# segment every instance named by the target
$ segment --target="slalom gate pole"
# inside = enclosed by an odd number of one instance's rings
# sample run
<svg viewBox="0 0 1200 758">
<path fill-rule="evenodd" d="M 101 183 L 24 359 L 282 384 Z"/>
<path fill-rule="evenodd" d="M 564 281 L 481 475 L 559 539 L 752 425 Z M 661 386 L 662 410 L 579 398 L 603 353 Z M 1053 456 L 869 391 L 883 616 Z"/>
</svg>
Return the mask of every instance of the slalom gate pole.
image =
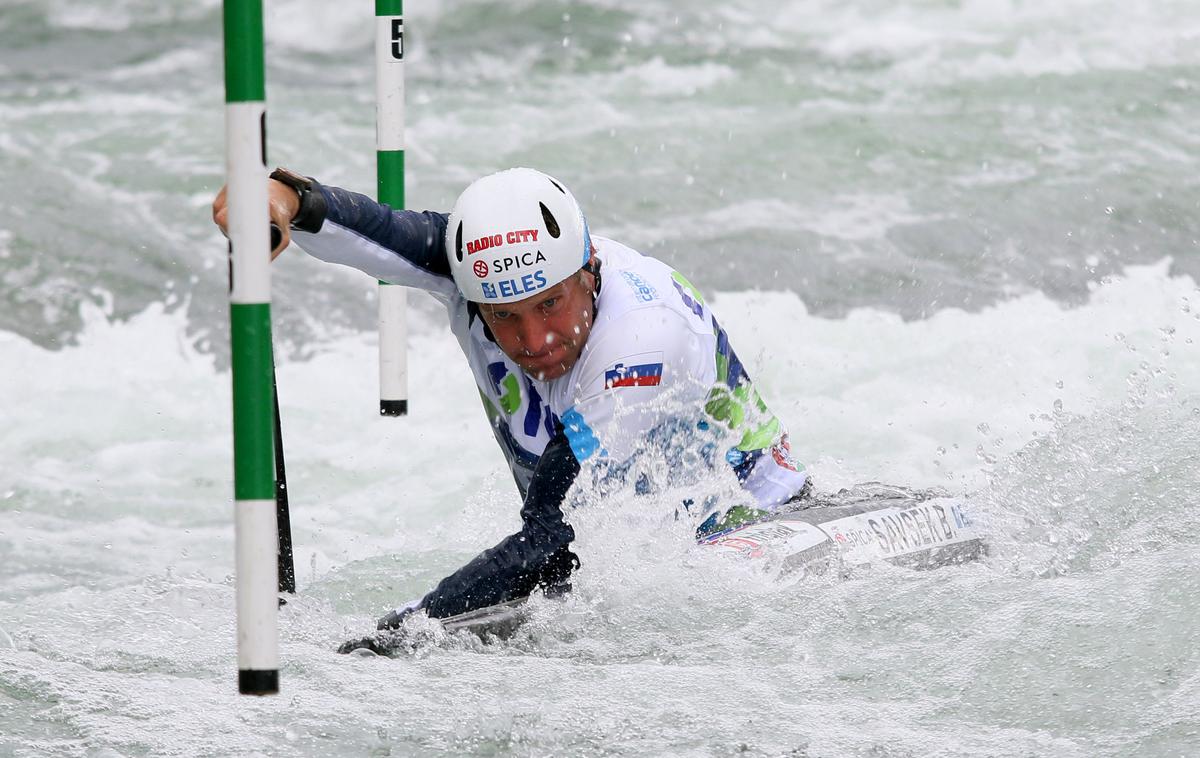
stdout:
<svg viewBox="0 0 1200 758">
<path fill-rule="evenodd" d="M 376 0 L 377 200 L 398 210 L 405 207 L 404 75 L 403 70 L 403 0 Z M 384 416 L 402 416 L 408 413 L 407 321 L 407 292 L 403 287 L 379 281 L 379 304 L 380 414 Z"/>
<path fill-rule="evenodd" d="M 273 359 L 272 361 L 272 386 L 274 405 L 275 498 L 276 506 L 278 591 L 295 594 L 296 590 L 293 553 L 283 445 L 277 386 Z M 285 602 L 280 598 L 280 605 Z"/>
<path fill-rule="evenodd" d="M 224 0 L 226 115 L 226 158 L 230 263 L 231 343 L 233 402 L 236 587 L 239 689 L 242 694 L 273 694 L 278 692 L 277 571 L 277 548 L 272 409 L 273 405 L 270 300 L 270 239 L 267 184 L 262 0 Z"/>
</svg>

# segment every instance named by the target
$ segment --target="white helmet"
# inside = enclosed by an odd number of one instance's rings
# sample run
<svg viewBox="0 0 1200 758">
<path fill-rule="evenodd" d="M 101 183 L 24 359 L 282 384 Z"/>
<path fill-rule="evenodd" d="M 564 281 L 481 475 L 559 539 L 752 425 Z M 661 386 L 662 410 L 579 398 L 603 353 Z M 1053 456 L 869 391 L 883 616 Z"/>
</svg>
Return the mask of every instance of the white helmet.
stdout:
<svg viewBox="0 0 1200 758">
<path fill-rule="evenodd" d="M 449 218 L 446 233 L 446 248 L 452 274 L 459 289 L 467 300 L 482 303 L 509 303 L 527 298 L 566 279 L 584 266 L 590 258 L 591 242 L 585 218 L 576 200 L 563 185 L 548 175 L 529 168 L 514 168 L 483 177 L 472 183 L 459 197 Z"/>
</svg>

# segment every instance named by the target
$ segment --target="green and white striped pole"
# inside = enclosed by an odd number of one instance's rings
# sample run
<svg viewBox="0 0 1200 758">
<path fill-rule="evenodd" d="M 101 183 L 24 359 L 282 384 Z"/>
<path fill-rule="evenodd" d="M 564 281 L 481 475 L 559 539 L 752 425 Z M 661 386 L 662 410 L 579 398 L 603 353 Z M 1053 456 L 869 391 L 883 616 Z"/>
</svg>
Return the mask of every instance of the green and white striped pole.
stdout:
<svg viewBox="0 0 1200 758">
<path fill-rule="evenodd" d="M 262 0 L 224 0 L 228 230 L 230 249 L 231 348 L 233 396 L 234 465 L 239 691 L 243 694 L 273 694 L 278 692 L 277 607 L 277 533 L 274 470 L 271 318 L 270 313 L 270 239 L 267 184 Z"/>
<path fill-rule="evenodd" d="M 403 0 L 376 0 L 377 200 L 398 210 L 405 208 L 404 137 Z M 407 324 L 406 320 L 407 294 L 405 288 L 380 281 L 379 287 L 380 414 L 384 416 L 404 416 L 408 410 Z"/>
</svg>

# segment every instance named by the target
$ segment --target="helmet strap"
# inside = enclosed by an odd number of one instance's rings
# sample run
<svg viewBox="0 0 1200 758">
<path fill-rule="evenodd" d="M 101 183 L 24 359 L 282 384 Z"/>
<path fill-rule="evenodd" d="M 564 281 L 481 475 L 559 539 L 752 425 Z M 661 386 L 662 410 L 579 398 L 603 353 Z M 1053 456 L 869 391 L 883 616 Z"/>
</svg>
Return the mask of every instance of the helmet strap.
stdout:
<svg viewBox="0 0 1200 758">
<path fill-rule="evenodd" d="M 591 274 L 595 280 L 595 285 L 593 293 L 593 300 L 599 296 L 602 284 L 602 279 L 600 270 L 601 264 L 600 260 L 593 255 L 589 259 L 581 268 L 581 270 Z"/>
<path fill-rule="evenodd" d="M 472 301 L 467 301 L 467 307 L 469 319 L 468 324 L 478 318 L 482 326 L 485 338 L 494 344 L 498 344 L 495 339 L 488 325 L 486 320 L 482 318 L 480 309 L 478 304 Z"/>
</svg>

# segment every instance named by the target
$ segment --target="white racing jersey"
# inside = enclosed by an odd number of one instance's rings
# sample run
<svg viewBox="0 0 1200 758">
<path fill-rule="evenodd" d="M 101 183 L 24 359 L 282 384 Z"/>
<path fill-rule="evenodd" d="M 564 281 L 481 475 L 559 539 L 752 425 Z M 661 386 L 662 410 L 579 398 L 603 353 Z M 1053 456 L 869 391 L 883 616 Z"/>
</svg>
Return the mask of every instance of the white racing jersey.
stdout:
<svg viewBox="0 0 1200 758">
<path fill-rule="evenodd" d="M 349 265 L 390 283 L 425 289 L 445 305 L 451 329 L 466 356 L 495 434 L 523 494 L 541 454 L 560 422 L 580 463 L 602 459 L 621 464 L 654 432 L 682 419 L 704 427 L 710 424 L 730 442 L 723 455 L 759 508 L 771 509 L 799 493 L 808 479 L 804 467 L 792 459 L 785 429 L 758 394 L 703 297 L 680 273 L 613 240 L 593 235 L 602 278 L 592 330 L 576 364 L 564 376 L 545 382 L 529 376 L 485 334 L 485 325 L 461 295 L 447 271 L 443 276 L 387 247 L 386 242 L 342 225 L 331 215 L 318 234 L 295 232 L 294 239 L 303 249 L 322 260 Z"/>
</svg>

